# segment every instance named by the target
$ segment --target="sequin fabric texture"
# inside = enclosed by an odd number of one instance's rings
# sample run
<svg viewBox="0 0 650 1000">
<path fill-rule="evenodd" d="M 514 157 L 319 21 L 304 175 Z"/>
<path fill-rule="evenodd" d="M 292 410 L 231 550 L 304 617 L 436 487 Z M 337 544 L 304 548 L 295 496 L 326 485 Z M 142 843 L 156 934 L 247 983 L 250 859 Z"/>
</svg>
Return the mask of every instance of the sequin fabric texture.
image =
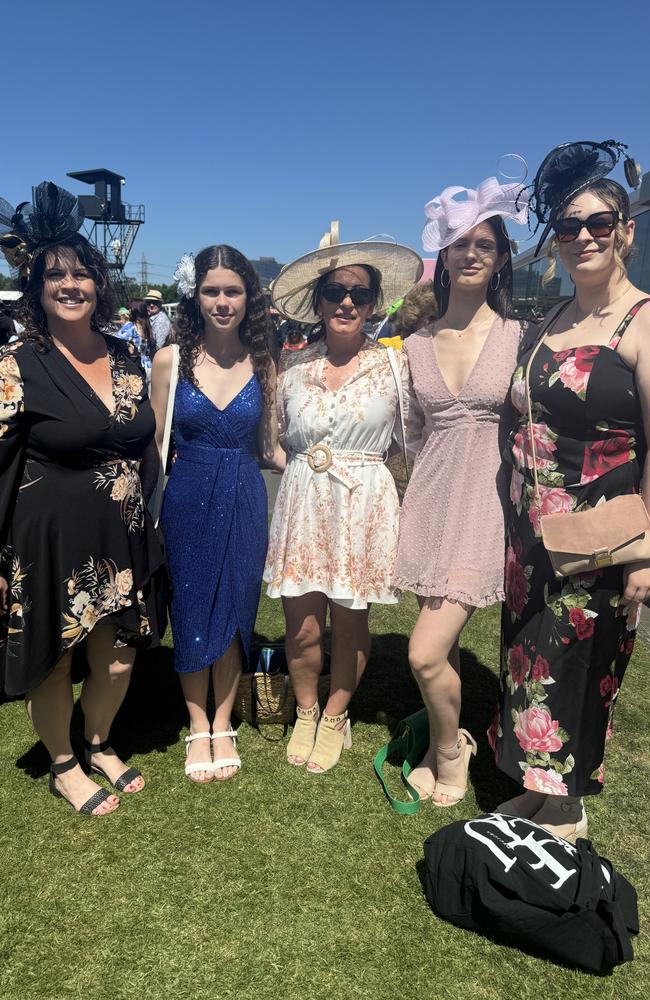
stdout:
<svg viewBox="0 0 650 1000">
<path fill-rule="evenodd" d="M 255 374 L 222 411 L 199 389 L 186 380 L 179 380 L 174 407 L 174 432 L 176 456 L 165 495 L 162 523 L 173 590 L 171 611 L 176 671 L 183 672 L 197 671 L 207 667 L 224 654 L 238 632 L 247 658 L 259 599 L 268 533 L 267 493 L 257 462 L 257 429 L 263 410 L 261 386 Z"/>
</svg>

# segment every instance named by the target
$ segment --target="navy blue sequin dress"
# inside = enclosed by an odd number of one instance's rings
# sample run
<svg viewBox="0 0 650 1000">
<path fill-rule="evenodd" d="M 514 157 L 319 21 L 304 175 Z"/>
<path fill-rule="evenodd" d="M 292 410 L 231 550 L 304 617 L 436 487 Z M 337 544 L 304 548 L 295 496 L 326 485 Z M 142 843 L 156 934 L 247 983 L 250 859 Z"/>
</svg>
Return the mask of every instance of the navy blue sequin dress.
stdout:
<svg viewBox="0 0 650 1000">
<path fill-rule="evenodd" d="M 171 619 L 174 636 L 175 667 L 180 673 L 203 670 L 223 655 L 238 632 L 248 660 L 260 591 L 268 538 L 268 504 L 266 490 L 257 462 L 257 431 L 263 408 L 261 386 L 255 374 L 223 410 L 218 409 L 201 390 L 182 378 L 177 385 L 174 412 L 176 458 L 165 493 L 162 522 L 173 589 Z"/>
</svg>

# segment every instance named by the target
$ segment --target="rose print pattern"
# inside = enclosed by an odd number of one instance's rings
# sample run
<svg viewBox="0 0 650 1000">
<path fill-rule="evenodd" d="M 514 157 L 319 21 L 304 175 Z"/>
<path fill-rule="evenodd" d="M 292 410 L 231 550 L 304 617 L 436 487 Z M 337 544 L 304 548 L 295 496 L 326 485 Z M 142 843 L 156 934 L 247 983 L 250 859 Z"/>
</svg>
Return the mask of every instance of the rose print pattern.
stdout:
<svg viewBox="0 0 650 1000">
<path fill-rule="evenodd" d="M 0 647 L 6 645 L 10 648 L 18 636 L 22 634 L 25 622 L 31 609 L 31 602 L 26 591 L 26 585 L 29 567 L 23 567 L 18 556 L 11 557 L 10 548 L 6 547 L 0 559 L 0 572 L 4 572 L 1 567 L 7 564 L 11 566 L 9 577 L 11 583 L 8 608 L 4 629 L 0 635 Z"/>
<path fill-rule="evenodd" d="M 612 437 L 591 442 L 585 447 L 580 483 L 583 484 L 595 481 L 612 469 L 629 462 L 635 458 L 633 440 L 629 434 L 624 431 L 612 431 Z M 607 430 L 601 426 L 601 430 Z"/>
<path fill-rule="evenodd" d="M 561 384 L 585 400 L 588 382 L 594 363 L 600 352 L 600 348 L 591 346 L 554 353 L 553 358 L 558 365 L 558 370 L 549 377 L 549 387 L 559 380 Z"/>
<path fill-rule="evenodd" d="M 128 365 L 127 360 L 123 353 L 113 350 L 109 347 L 109 354 L 112 375 L 114 403 L 114 420 L 119 423 L 124 423 L 133 419 L 137 411 L 137 406 L 143 399 L 146 383 L 144 378 L 139 375 L 134 374 Z M 130 342 L 125 345 L 129 356 L 139 362 L 137 351 Z"/>
<path fill-rule="evenodd" d="M 7 353 L 0 359 L 0 437 L 4 436 L 8 429 L 8 422 L 16 417 L 22 411 L 24 394 L 22 379 L 15 359 L 9 351 L 13 348 L 18 348 L 18 343 L 4 349 Z"/>
<path fill-rule="evenodd" d="M 529 424 L 524 375 L 532 346 L 525 347 L 511 383 L 511 399 L 517 415 L 507 452 L 511 464 L 508 505 L 499 707 L 488 733 L 499 766 L 527 789 L 552 795 L 581 795 L 600 792 L 604 779 L 603 751 L 612 731 L 614 709 L 633 646 L 640 609 L 622 607 L 622 567 L 615 567 L 557 580 L 540 537 L 540 516 L 588 509 L 615 496 L 638 492 L 645 454 L 640 402 L 633 374 L 615 349 L 636 310 L 631 310 L 607 347 L 595 345 L 553 352 L 544 343 L 534 358 L 530 373 L 532 428 Z M 537 449 L 541 511 L 533 501 L 532 434 Z"/>
<path fill-rule="evenodd" d="M 120 461 L 114 463 L 95 473 L 94 481 L 96 488 L 109 491 L 111 500 L 119 504 L 121 517 L 130 532 L 140 531 L 144 525 L 145 508 L 137 462 Z"/>
<path fill-rule="evenodd" d="M 100 618 L 133 605 L 133 574 L 131 569 L 118 570 L 114 562 L 107 560 L 94 561 L 91 557 L 80 570 L 76 571 L 64 582 L 69 596 L 69 610 L 63 613 L 62 639 L 64 649 L 77 642 L 92 630 Z"/>
</svg>

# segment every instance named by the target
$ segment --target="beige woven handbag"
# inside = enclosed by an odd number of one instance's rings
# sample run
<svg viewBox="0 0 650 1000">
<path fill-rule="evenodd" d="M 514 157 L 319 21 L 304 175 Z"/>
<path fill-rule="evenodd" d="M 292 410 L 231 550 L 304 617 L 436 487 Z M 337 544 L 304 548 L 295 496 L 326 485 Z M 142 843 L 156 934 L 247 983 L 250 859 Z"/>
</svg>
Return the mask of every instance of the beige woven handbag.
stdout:
<svg viewBox="0 0 650 1000">
<path fill-rule="evenodd" d="M 588 573 L 604 567 L 650 560 L 650 518 L 641 496 L 637 494 L 621 495 L 585 511 L 565 513 L 543 514 L 537 467 L 537 456 L 534 433 L 529 379 L 532 362 L 547 335 L 546 329 L 531 354 L 526 368 L 525 379 L 534 483 L 533 501 L 540 515 L 541 535 L 556 577 L 560 578 L 581 573 Z"/>
<path fill-rule="evenodd" d="M 251 661 L 257 664 L 253 671 L 242 673 L 239 682 L 233 710 L 234 714 L 241 720 L 259 729 L 260 726 L 279 725 L 286 727 L 294 723 L 296 711 L 296 701 L 287 668 L 283 642 L 252 647 Z M 324 672 L 320 676 L 318 684 L 318 697 L 321 704 L 326 702 L 330 688 L 329 659 L 326 655 Z"/>
</svg>

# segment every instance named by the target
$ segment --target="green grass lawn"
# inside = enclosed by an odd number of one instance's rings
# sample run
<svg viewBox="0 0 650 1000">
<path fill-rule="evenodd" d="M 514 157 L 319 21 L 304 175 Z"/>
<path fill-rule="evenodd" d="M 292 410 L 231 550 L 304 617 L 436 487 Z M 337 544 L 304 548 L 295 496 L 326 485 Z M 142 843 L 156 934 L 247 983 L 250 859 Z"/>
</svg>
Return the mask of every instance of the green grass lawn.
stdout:
<svg viewBox="0 0 650 1000">
<path fill-rule="evenodd" d="M 125 758 L 142 769 L 148 782 L 144 793 L 123 798 L 119 811 L 104 820 L 81 817 L 46 792 L 47 755 L 35 739 L 20 702 L 0 709 L 0 859 L 0 996 L 2 1000 L 162 998 L 313 1000 L 348 997 L 383 998 L 608 998 L 647 997 L 650 991 L 648 939 L 643 931 L 635 946 L 636 960 L 603 980 L 553 965 L 463 931 L 435 918 L 426 904 L 418 874 L 424 838 L 440 826 L 491 808 L 514 791 L 513 784 L 496 770 L 484 737 L 496 695 L 498 620 L 496 610 L 477 613 L 465 632 L 462 662 L 464 698 L 463 723 L 479 741 L 479 754 L 471 769 L 472 789 L 463 804 L 443 811 L 426 805 L 416 817 L 399 817 L 389 809 L 372 770 L 372 757 L 399 719 L 420 706 L 406 660 L 407 638 L 415 618 L 415 603 L 405 598 L 400 606 L 372 610 L 373 658 L 352 707 L 353 747 L 331 773 L 317 778 L 285 764 L 283 740 L 271 742 L 245 724 L 239 731 L 243 770 L 233 781 L 196 787 L 182 775 L 186 719 L 169 649 L 140 658 L 128 698 L 114 726 L 114 742 Z M 606 790 L 588 807 L 593 842 L 637 885 L 644 928 L 648 917 L 648 682 L 649 654 L 639 641 L 625 683 L 609 753 Z M 272 640 L 283 635 L 280 604 L 263 599 L 258 620 L 258 633 Z M 80 717 L 75 713 L 76 735 L 80 738 Z"/>
</svg>

